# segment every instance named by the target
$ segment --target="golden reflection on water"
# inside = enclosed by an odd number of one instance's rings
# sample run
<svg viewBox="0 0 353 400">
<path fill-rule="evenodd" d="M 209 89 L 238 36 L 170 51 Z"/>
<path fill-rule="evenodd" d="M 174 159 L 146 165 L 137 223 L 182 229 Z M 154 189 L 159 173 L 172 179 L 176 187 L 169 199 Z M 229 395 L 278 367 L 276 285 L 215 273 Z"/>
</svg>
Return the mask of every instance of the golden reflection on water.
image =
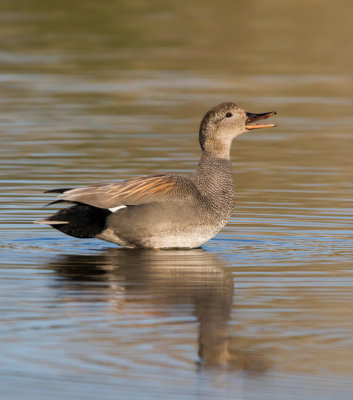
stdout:
<svg viewBox="0 0 353 400">
<path fill-rule="evenodd" d="M 222 73 L 226 72 L 254 74 L 261 70 L 263 74 L 300 73 L 350 73 L 353 60 L 352 52 L 342 46 L 352 34 L 351 13 L 353 3 L 349 0 L 330 1 L 300 0 L 293 2 L 283 2 L 278 0 L 260 1 L 193 1 L 193 3 L 155 0 L 151 3 L 108 0 L 99 4 L 93 0 L 82 2 L 63 1 L 55 3 L 38 0 L 27 2 L 3 2 L 0 6 L 2 33 L 6 39 L 1 46 L 7 52 L 25 48 L 27 55 L 37 56 L 31 58 L 32 64 L 44 63 L 53 71 L 88 71 L 104 65 L 104 71 L 118 68 L 134 70 L 148 69 L 201 71 Z"/>
</svg>

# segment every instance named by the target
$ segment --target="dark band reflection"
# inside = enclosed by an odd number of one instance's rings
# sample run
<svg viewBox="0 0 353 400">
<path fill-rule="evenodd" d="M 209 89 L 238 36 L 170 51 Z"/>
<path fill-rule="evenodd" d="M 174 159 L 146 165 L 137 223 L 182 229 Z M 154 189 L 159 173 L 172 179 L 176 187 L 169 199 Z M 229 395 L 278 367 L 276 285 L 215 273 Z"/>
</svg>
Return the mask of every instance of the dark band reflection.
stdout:
<svg viewBox="0 0 353 400">
<path fill-rule="evenodd" d="M 198 323 L 198 363 L 202 368 L 222 366 L 233 369 L 242 369 L 258 371 L 258 360 L 254 359 L 248 351 L 244 352 L 236 346 L 236 338 L 230 338 L 229 323 L 231 316 L 234 287 L 232 274 L 220 258 L 201 249 L 165 251 L 120 249 L 116 248 L 97 255 L 65 255 L 52 262 L 49 267 L 54 270 L 59 277 L 56 287 L 59 289 L 66 301 L 105 302 L 119 302 L 115 312 L 121 312 L 125 304 L 133 302 L 136 307 L 147 303 L 158 312 L 163 309 L 186 313 L 196 316 Z"/>
</svg>

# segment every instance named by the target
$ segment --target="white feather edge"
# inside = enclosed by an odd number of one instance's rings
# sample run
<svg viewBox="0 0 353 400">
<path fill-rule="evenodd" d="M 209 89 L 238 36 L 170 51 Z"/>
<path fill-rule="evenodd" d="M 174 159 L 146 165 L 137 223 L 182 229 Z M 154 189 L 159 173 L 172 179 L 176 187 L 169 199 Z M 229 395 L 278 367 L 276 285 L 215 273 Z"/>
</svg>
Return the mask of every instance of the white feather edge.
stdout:
<svg viewBox="0 0 353 400">
<path fill-rule="evenodd" d="M 120 205 L 122 206 L 112 207 L 114 208 L 109 208 L 108 210 L 114 213 L 115 212 L 119 210 L 120 209 L 128 207 L 124 205 Z"/>
<path fill-rule="evenodd" d="M 65 221 L 55 221 L 44 219 L 40 220 L 37 220 L 33 221 L 33 223 L 38 224 L 47 224 L 52 225 L 65 224 L 69 224 L 69 222 Z"/>
</svg>

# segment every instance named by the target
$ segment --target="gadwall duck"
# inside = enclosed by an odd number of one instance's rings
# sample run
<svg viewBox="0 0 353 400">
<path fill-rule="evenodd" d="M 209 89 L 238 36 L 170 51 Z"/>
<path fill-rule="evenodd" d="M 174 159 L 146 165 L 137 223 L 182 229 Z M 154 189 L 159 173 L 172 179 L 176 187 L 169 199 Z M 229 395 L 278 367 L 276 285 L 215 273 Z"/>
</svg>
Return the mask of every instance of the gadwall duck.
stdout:
<svg viewBox="0 0 353 400">
<path fill-rule="evenodd" d="M 79 238 L 97 238 L 131 248 L 197 248 L 209 240 L 223 228 L 231 216 L 235 195 L 230 157 L 231 144 L 234 138 L 247 131 L 276 126 L 272 124 L 254 124 L 256 120 L 266 119 L 274 115 L 275 111 L 259 114 L 247 113 L 231 101 L 217 105 L 206 113 L 200 125 L 199 138 L 202 154 L 196 172 L 187 175 L 171 174 L 141 176 L 123 181 L 106 184 L 99 184 L 81 188 L 49 190 L 45 193 L 59 193 L 58 199 L 49 204 L 67 202 L 75 205 L 61 210 L 47 218 L 36 222 L 42 224 L 47 224 L 64 233 Z"/>
</svg>

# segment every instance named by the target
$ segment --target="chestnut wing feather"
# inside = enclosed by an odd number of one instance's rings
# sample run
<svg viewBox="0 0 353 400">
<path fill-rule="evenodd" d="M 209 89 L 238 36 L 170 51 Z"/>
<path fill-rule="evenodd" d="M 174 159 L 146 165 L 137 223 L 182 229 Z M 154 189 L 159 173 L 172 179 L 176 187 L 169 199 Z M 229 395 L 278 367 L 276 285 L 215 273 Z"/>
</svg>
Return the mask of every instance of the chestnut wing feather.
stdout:
<svg viewBox="0 0 353 400">
<path fill-rule="evenodd" d="M 94 206 L 100 208 L 113 208 L 122 205 L 136 205 L 154 201 L 161 201 L 165 200 L 180 189 L 185 183 L 180 177 L 164 175 L 158 175 L 154 176 L 143 176 L 120 182 L 90 186 L 82 188 L 72 189 L 66 191 L 58 196 L 59 201 L 77 202 Z"/>
</svg>

